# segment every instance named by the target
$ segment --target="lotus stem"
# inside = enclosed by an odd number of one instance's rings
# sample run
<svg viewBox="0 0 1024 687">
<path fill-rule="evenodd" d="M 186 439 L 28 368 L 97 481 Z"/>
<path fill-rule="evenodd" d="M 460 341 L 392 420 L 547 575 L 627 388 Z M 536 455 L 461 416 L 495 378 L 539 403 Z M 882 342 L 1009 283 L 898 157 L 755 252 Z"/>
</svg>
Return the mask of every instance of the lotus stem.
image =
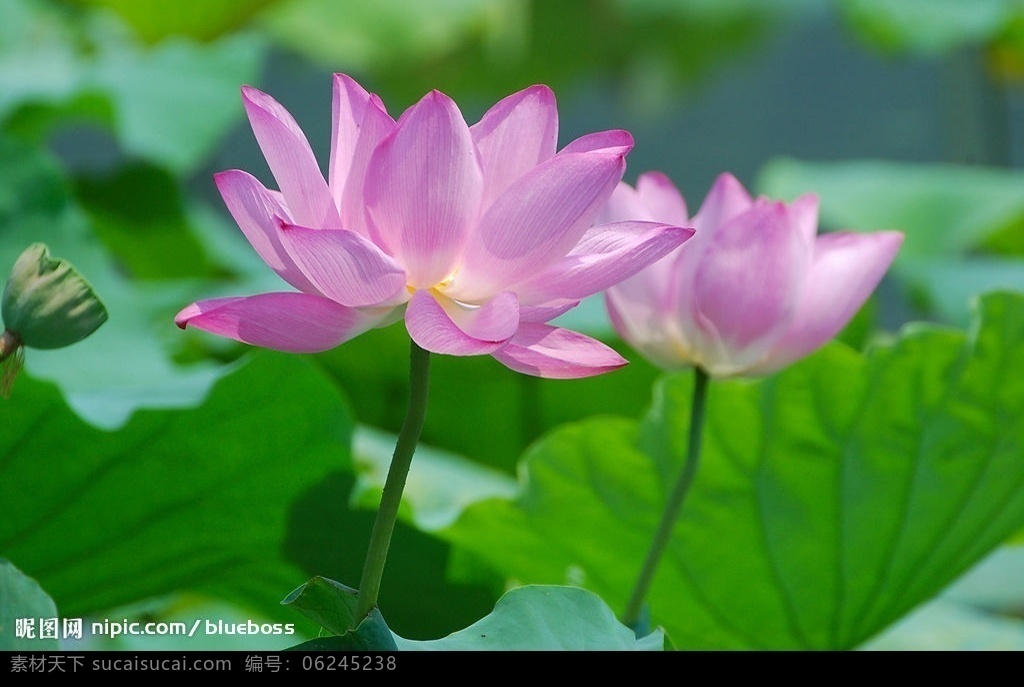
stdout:
<svg viewBox="0 0 1024 687">
<path fill-rule="evenodd" d="M 372 532 L 360 583 L 356 613 L 353 622 L 353 629 L 376 607 L 380 586 L 392 535 L 397 519 L 403 491 L 416 447 L 425 421 L 428 397 L 430 353 L 411 341 L 410 358 L 410 397 L 405 420 L 399 434 Z"/>
<path fill-rule="evenodd" d="M 647 628 L 639 627 L 645 599 L 686 497 L 694 480 L 699 465 L 709 376 L 701 367 L 694 367 L 695 375 L 691 409 L 687 455 L 681 472 L 668 501 L 639 576 L 622 618 L 623 623 L 638 632 L 638 635 L 647 634 Z"/>
</svg>

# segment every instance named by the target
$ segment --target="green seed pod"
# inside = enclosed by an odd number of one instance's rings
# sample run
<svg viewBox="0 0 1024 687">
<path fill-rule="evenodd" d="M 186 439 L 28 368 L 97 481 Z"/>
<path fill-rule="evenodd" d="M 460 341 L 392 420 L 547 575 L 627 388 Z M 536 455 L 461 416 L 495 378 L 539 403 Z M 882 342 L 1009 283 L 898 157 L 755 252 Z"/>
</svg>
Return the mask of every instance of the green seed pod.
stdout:
<svg viewBox="0 0 1024 687">
<path fill-rule="evenodd" d="M 1 314 L 5 328 L 24 346 L 41 349 L 61 348 L 75 343 L 89 336 L 107 319 L 107 311 L 91 287 L 70 263 L 64 260 L 51 258 L 47 247 L 40 242 L 28 247 L 20 256 L 13 267 L 3 293 Z"/>
</svg>

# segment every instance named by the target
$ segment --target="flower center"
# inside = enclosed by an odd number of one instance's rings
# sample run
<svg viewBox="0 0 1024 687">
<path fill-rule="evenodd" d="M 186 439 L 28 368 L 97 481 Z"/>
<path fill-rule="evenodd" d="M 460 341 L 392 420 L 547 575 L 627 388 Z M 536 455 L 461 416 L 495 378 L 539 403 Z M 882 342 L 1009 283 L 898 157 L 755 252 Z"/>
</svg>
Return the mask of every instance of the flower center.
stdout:
<svg viewBox="0 0 1024 687">
<path fill-rule="evenodd" d="M 450 285 L 454 280 L 458 271 L 458 267 L 447 276 L 437 283 L 430 289 L 439 293 L 443 293 Z"/>
</svg>

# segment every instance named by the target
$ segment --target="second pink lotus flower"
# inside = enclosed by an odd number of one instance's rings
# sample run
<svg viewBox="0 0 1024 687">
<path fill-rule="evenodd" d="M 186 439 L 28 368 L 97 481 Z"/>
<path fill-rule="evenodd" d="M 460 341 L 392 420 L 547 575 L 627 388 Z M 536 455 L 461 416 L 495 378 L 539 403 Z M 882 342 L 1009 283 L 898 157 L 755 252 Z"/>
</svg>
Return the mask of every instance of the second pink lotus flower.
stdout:
<svg viewBox="0 0 1024 687">
<path fill-rule="evenodd" d="M 215 181 L 235 221 L 263 260 L 296 290 L 200 301 L 181 310 L 175 322 L 259 346 L 293 352 L 316 352 L 332 348 L 373 327 L 404 317 L 411 338 L 425 350 L 449 355 L 491 355 L 513 370 L 544 377 L 582 377 L 609 371 L 626 363 L 615 351 L 590 338 L 546 322 L 634 273 L 680 246 L 693 232 L 661 221 L 624 220 L 592 227 L 596 216 L 621 179 L 632 138 L 626 131 L 606 131 L 581 137 L 556 152 L 558 122 L 554 96 L 544 85 L 527 88 L 500 101 L 470 128 L 453 101 L 439 91 L 430 92 L 395 121 L 380 100 L 344 74 L 334 79 L 332 143 L 328 177 L 325 181 L 305 136 L 289 113 L 271 97 L 253 88 L 243 88 L 245 110 L 280 191 L 269 190 L 250 174 L 236 169 L 218 174 Z"/>
<path fill-rule="evenodd" d="M 808 194 L 789 204 L 764 198 L 753 199 L 734 177 L 725 173 L 718 178 L 695 216 L 689 221 L 684 198 L 666 176 L 650 172 L 639 177 L 636 189 L 621 183 L 610 203 L 604 218 L 632 217 L 694 226 L 695 237 L 673 253 L 607 292 L 606 300 L 615 327 L 622 337 L 656 364 L 668 369 L 697 366 L 716 377 L 761 375 L 771 373 L 811 353 L 835 336 L 857 312 L 887 271 L 904 239 L 902 233 L 893 231 L 866 233 L 840 232 L 817 235 L 818 199 Z"/>
</svg>

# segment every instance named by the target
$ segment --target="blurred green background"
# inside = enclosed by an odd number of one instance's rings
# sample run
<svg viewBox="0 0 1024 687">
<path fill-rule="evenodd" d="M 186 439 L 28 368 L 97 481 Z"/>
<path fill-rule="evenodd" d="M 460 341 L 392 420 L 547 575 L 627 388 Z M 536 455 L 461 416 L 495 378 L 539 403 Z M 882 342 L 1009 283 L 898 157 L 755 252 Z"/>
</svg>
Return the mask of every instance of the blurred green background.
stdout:
<svg viewBox="0 0 1024 687">
<path fill-rule="evenodd" d="M 0 527 L 0 555 L 41 583 L 63 616 L 270 617 L 316 632 L 276 602 L 314 573 L 356 584 L 382 468 L 405 411 L 407 337 L 400 326 L 375 330 L 329 353 L 304 358 L 265 353 L 172 326 L 173 313 L 194 299 L 278 289 L 280 282 L 245 243 L 218 197 L 210 175 L 226 168 L 244 168 L 272 186 L 271 176 L 244 117 L 238 87 L 250 83 L 271 94 L 294 115 L 323 163 L 330 143 L 330 73 L 348 72 L 398 114 L 433 87 L 453 96 L 471 124 L 497 99 L 533 83 L 548 83 L 559 98 L 560 144 L 594 130 L 625 127 L 636 139 L 625 178 L 656 168 L 674 179 L 694 212 L 717 174 L 730 170 L 751 189 L 787 199 L 812 191 L 821 194 L 823 229 L 903 229 L 908 239 L 889 279 L 841 338 L 859 349 L 912 319 L 965 328 L 973 295 L 998 288 L 1024 290 L 1024 195 L 1021 82 L 1024 77 L 1024 8 L 1010 0 L 331 0 L 1 0 L 0 5 L 0 265 L 9 265 L 28 243 L 41 240 L 84 272 L 107 303 L 111 318 L 96 336 L 70 350 L 28 352 L 26 374 L 0 409 L 0 505 L 12 515 Z M 516 495 L 516 468 L 525 449 L 550 429 L 595 416 L 643 417 L 658 372 L 616 341 L 598 299 L 567 315 L 565 324 L 612 342 L 633 362 L 625 370 L 596 379 L 554 383 L 513 374 L 489 358 L 435 358 L 432 385 L 421 480 L 409 484 L 415 510 L 397 533 L 380 602 L 394 630 L 406 637 L 433 639 L 486 615 L 516 566 L 503 570 L 441 534 L 470 502 Z M 995 602 L 959 589 L 924 610 L 939 620 L 908 620 L 876 647 L 1024 647 L 1022 565 L 1018 549 L 989 561 L 1006 593 Z M 254 648 L 251 638 L 234 637 L 197 645 Z M 130 637 L 113 647 L 181 646 Z"/>
</svg>

